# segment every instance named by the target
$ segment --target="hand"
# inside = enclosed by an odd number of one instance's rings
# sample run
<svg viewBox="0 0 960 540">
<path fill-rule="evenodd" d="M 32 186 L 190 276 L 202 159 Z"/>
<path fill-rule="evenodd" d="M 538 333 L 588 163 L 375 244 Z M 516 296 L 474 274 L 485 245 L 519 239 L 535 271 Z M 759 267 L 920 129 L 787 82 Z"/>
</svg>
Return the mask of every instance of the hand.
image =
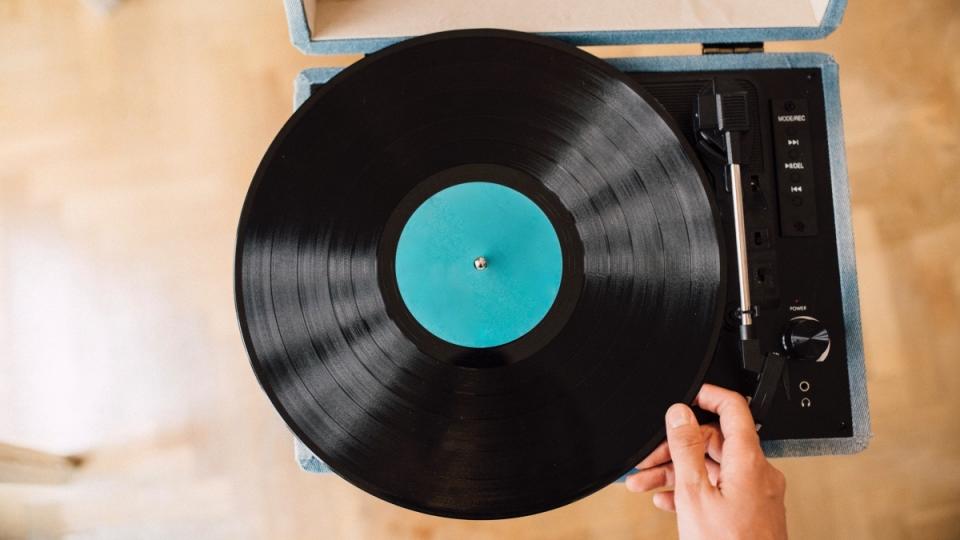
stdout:
<svg viewBox="0 0 960 540">
<path fill-rule="evenodd" d="M 724 538 L 741 539 L 783 539 L 787 538 L 784 500 L 785 492 L 785 479 L 782 473 L 770 464 L 763 455 L 752 417 L 745 398 L 738 393 L 707 384 L 703 386 L 694 402 L 701 409 L 719 414 L 719 424 L 699 425 L 690 408 L 683 404 L 675 404 L 665 413 L 667 439 L 636 467 L 640 470 L 625 481 L 628 490 L 639 492 L 663 489 L 653 495 L 653 503 L 660 509 L 677 513 L 679 536 L 683 540 Z"/>
</svg>

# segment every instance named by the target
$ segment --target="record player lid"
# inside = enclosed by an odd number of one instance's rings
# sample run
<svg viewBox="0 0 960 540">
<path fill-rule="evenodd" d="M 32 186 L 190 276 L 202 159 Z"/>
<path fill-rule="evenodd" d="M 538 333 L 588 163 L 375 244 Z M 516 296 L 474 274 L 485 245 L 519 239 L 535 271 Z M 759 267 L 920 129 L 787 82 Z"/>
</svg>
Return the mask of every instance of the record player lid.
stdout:
<svg viewBox="0 0 960 540">
<path fill-rule="evenodd" d="M 503 28 L 543 34 L 578 45 L 622 45 L 678 43 L 742 43 L 787 40 L 820 39 L 831 33 L 840 24 L 847 0 L 670 0 L 605 0 L 601 3 L 572 0 L 486 0 L 480 2 L 470 0 L 284 0 L 292 43 L 304 53 L 317 55 L 334 54 L 370 53 L 411 36 L 462 28 Z"/>
</svg>

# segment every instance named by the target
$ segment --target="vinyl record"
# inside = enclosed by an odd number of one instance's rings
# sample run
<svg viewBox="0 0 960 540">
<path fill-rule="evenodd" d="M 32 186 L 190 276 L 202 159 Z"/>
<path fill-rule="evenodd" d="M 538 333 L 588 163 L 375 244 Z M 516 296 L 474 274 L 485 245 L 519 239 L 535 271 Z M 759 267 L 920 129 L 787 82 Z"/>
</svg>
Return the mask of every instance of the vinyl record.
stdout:
<svg viewBox="0 0 960 540">
<path fill-rule="evenodd" d="M 377 497 L 417 511 L 459 518 L 502 518 L 542 512 L 586 496 L 626 473 L 663 438 L 663 414 L 671 403 L 693 399 L 713 352 L 721 319 L 725 267 L 714 209 L 692 153 L 656 104 L 613 67 L 575 48 L 550 39 L 509 31 L 475 30 L 435 34 L 406 41 L 361 60 L 324 85 L 291 117 L 265 155 L 249 190 L 240 221 L 236 257 L 237 310 L 250 360 L 262 387 L 296 436 L 343 478 Z"/>
</svg>

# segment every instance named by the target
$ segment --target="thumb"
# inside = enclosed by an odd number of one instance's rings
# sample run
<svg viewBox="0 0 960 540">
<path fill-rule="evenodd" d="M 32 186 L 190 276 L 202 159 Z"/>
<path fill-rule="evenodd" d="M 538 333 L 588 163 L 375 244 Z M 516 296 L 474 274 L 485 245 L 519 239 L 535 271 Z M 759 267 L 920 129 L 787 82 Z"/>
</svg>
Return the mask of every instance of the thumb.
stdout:
<svg viewBox="0 0 960 540">
<path fill-rule="evenodd" d="M 677 403 L 671 406 L 666 413 L 666 427 L 668 444 L 675 471 L 675 489 L 679 495 L 698 491 L 710 487 L 705 462 L 705 442 L 699 425 L 692 411 L 687 405 Z"/>
</svg>

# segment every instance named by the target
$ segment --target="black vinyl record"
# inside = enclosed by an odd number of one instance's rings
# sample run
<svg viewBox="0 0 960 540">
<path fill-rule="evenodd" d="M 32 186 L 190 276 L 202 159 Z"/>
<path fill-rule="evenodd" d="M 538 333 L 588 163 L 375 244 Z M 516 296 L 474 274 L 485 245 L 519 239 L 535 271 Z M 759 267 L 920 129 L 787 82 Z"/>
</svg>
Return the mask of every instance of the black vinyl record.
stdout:
<svg viewBox="0 0 960 540">
<path fill-rule="evenodd" d="M 377 497 L 422 512 L 460 518 L 505 518 L 549 510 L 590 494 L 625 474 L 663 438 L 663 414 L 671 403 L 693 399 L 712 356 L 722 316 L 725 268 L 715 212 L 692 152 L 656 104 L 617 70 L 587 53 L 547 38 L 499 30 L 471 30 L 428 35 L 391 46 L 352 65 L 323 86 L 290 118 L 267 152 L 251 185 L 240 220 L 236 258 L 237 309 L 246 346 L 260 384 L 295 435 L 340 476 Z M 552 222 L 563 250 L 563 277 L 554 303 L 540 324 L 515 341 L 488 348 L 461 347 L 435 337 L 411 316 L 397 290 L 392 264 L 399 231 L 415 206 L 440 189 L 479 177 L 508 186 L 534 200 Z"/>
</svg>

